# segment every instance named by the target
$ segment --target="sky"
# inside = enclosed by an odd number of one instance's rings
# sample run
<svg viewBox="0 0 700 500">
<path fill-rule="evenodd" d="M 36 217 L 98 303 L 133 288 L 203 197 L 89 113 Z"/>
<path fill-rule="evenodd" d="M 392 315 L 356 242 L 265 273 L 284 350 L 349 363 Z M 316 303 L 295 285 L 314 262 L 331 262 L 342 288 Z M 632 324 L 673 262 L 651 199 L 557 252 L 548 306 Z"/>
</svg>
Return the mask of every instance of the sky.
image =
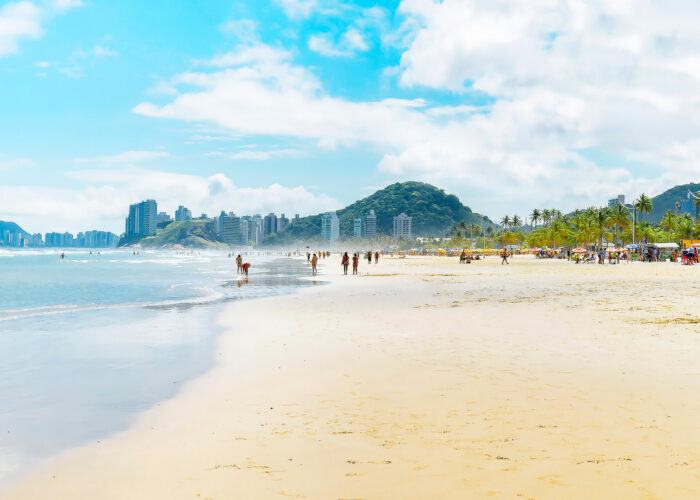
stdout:
<svg viewBox="0 0 700 500">
<path fill-rule="evenodd" d="M 382 2 L 331 0 L 119 0 L 0 0 L 0 220 L 13 220 L 31 232 L 101 230 L 122 231 L 129 204 L 152 197 L 168 213 L 184 203 L 194 214 L 219 212 L 309 214 L 343 207 L 395 181 L 426 181 L 457 195 L 469 207 L 496 220 L 505 214 L 525 216 L 534 208 L 570 209 L 604 204 L 615 195 L 657 194 L 677 184 L 700 181 L 700 29 L 700 3 L 688 0 L 589 0 L 390 0 Z"/>
</svg>

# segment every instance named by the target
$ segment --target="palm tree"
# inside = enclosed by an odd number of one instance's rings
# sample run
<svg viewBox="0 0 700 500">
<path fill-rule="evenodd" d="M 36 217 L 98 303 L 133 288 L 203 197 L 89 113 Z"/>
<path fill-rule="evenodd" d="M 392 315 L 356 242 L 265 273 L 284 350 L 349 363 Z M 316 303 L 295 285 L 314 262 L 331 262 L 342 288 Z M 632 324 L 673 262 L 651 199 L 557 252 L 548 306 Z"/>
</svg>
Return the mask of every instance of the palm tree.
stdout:
<svg viewBox="0 0 700 500">
<path fill-rule="evenodd" d="M 516 229 L 522 226 L 522 220 L 518 215 L 514 215 L 511 221 L 512 228 Z"/>
<path fill-rule="evenodd" d="M 511 221 L 510 217 L 507 215 L 503 217 L 500 222 L 503 227 L 506 228 L 510 227 Z"/>
<path fill-rule="evenodd" d="M 663 215 L 660 226 L 667 231 L 668 240 L 671 241 L 671 231 L 676 228 L 678 223 L 676 215 L 671 212 L 673 211 L 669 210 Z"/>
<path fill-rule="evenodd" d="M 533 209 L 532 213 L 530 214 L 531 224 L 533 228 L 534 229 L 537 225 L 537 223 L 541 220 L 542 216 L 542 214 L 539 209 Z"/>
<path fill-rule="evenodd" d="M 620 229 L 625 229 L 629 227 L 630 223 L 630 218 L 629 210 L 623 205 L 620 203 L 616 203 L 612 209 L 611 214 L 611 223 L 615 226 L 616 230 L 616 237 L 617 245 L 620 246 L 621 244 L 619 236 Z"/>
<path fill-rule="evenodd" d="M 636 212 L 640 212 L 640 221 L 642 220 L 641 215 L 643 213 L 649 214 L 653 208 L 653 204 L 652 200 L 643 193 L 642 193 L 638 199 L 633 203 L 633 207 L 635 211 L 635 216 L 633 219 L 633 235 L 637 236 L 636 235 Z"/>
<path fill-rule="evenodd" d="M 552 211 L 549 209 L 543 209 L 541 215 L 544 225 L 546 226 L 548 225 L 552 218 Z"/>
<path fill-rule="evenodd" d="M 611 224 L 611 209 L 608 207 L 604 207 L 599 209 L 590 211 L 590 217 L 592 228 L 592 234 L 598 241 L 598 248 L 602 248 L 602 240 L 607 237 L 609 233 L 607 231 Z"/>
<path fill-rule="evenodd" d="M 562 218 L 558 218 L 553 220 L 548 229 L 549 236 L 551 237 L 553 245 L 553 249 L 557 247 L 557 241 L 563 240 L 567 234 L 567 226 L 566 221 Z"/>
</svg>

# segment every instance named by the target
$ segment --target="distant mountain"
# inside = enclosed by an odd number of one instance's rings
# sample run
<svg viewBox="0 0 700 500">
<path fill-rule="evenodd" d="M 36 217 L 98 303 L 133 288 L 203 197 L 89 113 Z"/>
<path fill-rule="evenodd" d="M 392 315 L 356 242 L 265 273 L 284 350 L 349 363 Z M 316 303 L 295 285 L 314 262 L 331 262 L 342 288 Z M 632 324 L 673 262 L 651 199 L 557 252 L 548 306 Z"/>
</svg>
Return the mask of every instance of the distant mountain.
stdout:
<svg viewBox="0 0 700 500">
<path fill-rule="evenodd" d="M 172 222 L 156 235 L 142 238 L 138 237 L 128 239 L 124 238 L 120 241 L 119 246 L 129 246 L 138 244 L 142 247 L 147 248 L 174 246 L 179 246 L 189 248 L 227 248 L 229 246 L 217 240 L 218 236 L 213 222 L 199 219 L 184 221 Z"/>
<path fill-rule="evenodd" d="M 13 222 L 0 221 L 0 238 L 4 231 L 8 230 L 12 233 L 20 233 L 24 235 L 22 236 L 28 237 L 31 235 L 20 227 L 20 226 Z"/>
<path fill-rule="evenodd" d="M 651 214 L 642 214 L 643 220 L 655 223 L 660 222 L 664 214 L 669 210 L 675 212 L 676 208 L 675 203 L 680 200 L 685 198 L 689 190 L 696 194 L 700 189 L 700 183 L 690 183 L 679 185 L 672 188 L 659 195 L 652 198 L 653 208 Z"/>
<path fill-rule="evenodd" d="M 457 196 L 448 194 L 443 190 L 429 184 L 417 182 L 404 182 L 393 184 L 336 212 L 339 218 L 341 238 L 352 237 L 354 219 L 367 216 L 370 210 L 374 210 L 377 217 L 377 232 L 389 236 L 393 234 L 393 217 L 401 213 L 405 213 L 413 218 L 412 224 L 414 236 L 441 236 L 453 226 L 463 221 L 480 225 L 484 222 L 487 227 L 497 227 L 491 220 L 474 212 L 468 207 L 462 204 Z M 265 244 L 282 244 L 294 241 L 312 241 L 320 239 L 321 227 L 321 214 L 301 218 L 294 222 L 282 233 L 266 238 Z"/>
</svg>

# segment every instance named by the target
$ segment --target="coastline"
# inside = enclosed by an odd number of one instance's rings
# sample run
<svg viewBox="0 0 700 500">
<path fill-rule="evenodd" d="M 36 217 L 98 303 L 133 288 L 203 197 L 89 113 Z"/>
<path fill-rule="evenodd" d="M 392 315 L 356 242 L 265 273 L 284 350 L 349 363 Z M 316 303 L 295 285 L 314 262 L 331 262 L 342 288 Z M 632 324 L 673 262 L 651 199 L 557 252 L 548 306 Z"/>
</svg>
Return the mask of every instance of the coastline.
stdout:
<svg viewBox="0 0 700 500">
<path fill-rule="evenodd" d="M 227 330 L 218 338 L 213 369 L 186 384 L 176 396 L 144 412 L 131 429 L 62 455 L 8 488 L 2 498 L 404 498 L 485 496 L 546 498 L 606 496 L 623 497 L 690 497 L 700 486 L 698 478 L 700 435 L 694 425 L 700 406 L 693 398 L 700 386 L 694 355 L 700 346 L 693 297 L 698 295 L 698 270 L 663 264 L 634 264 L 606 267 L 517 259 L 508 268 L 495 259 L 459 266 L 453 259 L 429 258 L 381 259 L 379 266 L 360 265 L 360 277 L 341 277 L 336 257 L 322 263 L 320 279 L 331 285 L 297 290 L 293 295 L 247 300 L 227 305 L 216 321 Z M 678 297 L 678 288 L 690 285 L 688 297 Z"/>
</svg>

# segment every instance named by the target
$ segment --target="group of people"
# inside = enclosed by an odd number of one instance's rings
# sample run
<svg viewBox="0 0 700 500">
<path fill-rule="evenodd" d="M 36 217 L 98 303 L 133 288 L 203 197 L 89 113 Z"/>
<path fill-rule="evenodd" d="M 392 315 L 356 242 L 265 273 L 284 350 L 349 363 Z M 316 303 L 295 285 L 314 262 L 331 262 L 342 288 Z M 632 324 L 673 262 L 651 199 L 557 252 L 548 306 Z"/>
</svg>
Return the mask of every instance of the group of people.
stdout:
<svg viewBox="0 0 700 500">
<path fill-rule="evenodd" d="M 466 250 L 462 250 L 462 251 L 459 258 L 459 263 L 462 264 L 470 264 L 473 260 L 477 261 L 481 260 L 480 254 L 476 253 L 473 257 L 471 253 L 467 253 Z M 485 259 L 485 254 L 484 257 Z"/>
<path fill-rule="evenodd" d="M 352 261 L 352 274 L 357 276 L 359 267 L 360 253 L 357 252 L 353 254 Z M 350 259 L 348 252 L 344 252 L 341 259 L 341 265 L 343 269 L 344 275 L 348 275 L 348 270 Z M 372 259 L 374 256 L 375 264 L 379 264 L 379 252 L 372 253 L 372 251 L 368 251 L 365 257 L 367 260 L 368 264 L 372 264 Z"/>
<path fill-rule="evenodd" d="M 236 258 L 237 270 L 237 274 L 244 274 L 247 278 L 249 274 L 249 270 L 251 266 L 251 264 L 247 262 L 243 262 L 243 257 L 239 254 Z"/>
</svg>

